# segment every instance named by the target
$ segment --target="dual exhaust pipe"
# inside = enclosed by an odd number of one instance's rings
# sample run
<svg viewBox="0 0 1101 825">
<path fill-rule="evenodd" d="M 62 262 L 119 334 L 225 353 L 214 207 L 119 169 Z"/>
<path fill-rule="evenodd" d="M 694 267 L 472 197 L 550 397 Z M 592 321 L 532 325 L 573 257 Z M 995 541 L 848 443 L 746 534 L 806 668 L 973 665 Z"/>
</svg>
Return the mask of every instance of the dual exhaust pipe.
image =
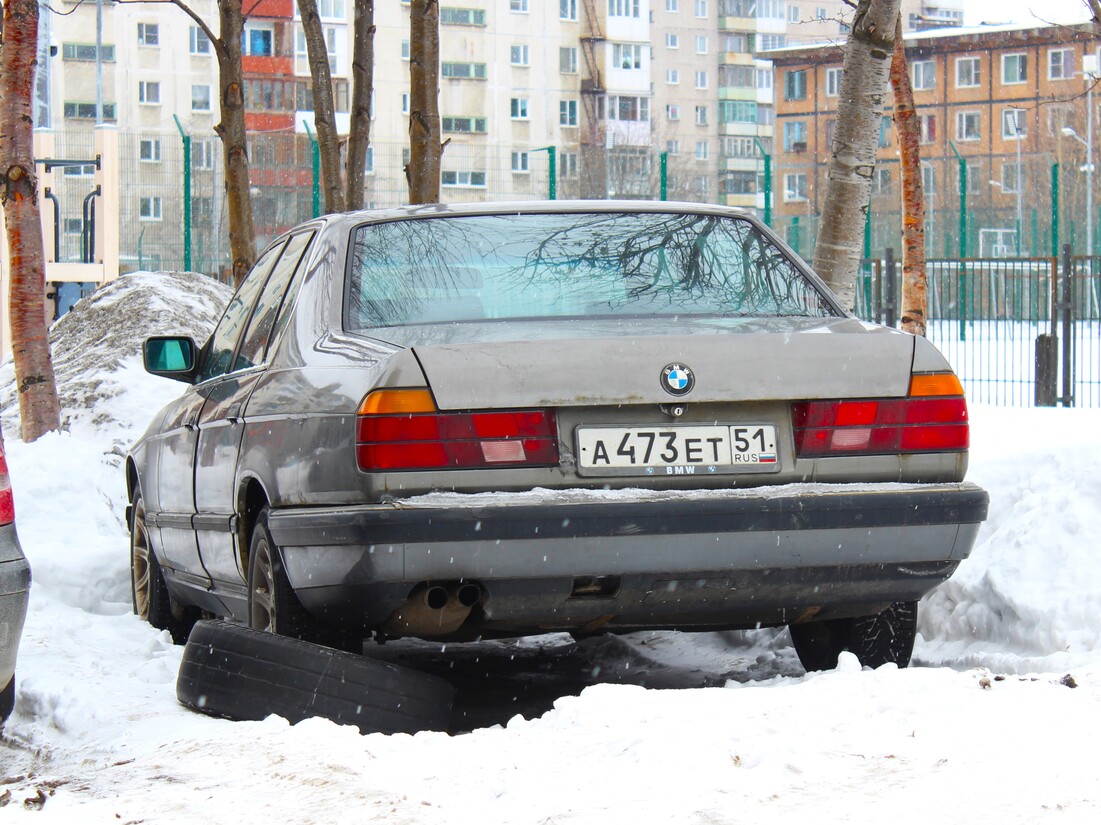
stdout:
<svg viewBox="0 0 1101 825">
<path fill-rule="evenodd" d="M 409 635 L 426 637 L 448 635 L 457 631 L 466 620 L 473 608 L 481 602 L 483 597 L 482 587 L 474 583 L 457 581 L 448 583 L 423 583 L 414 588 L 404 604 L 395 611 L 381 628 L 387 633 L 398 636 Z"/>
</svg>

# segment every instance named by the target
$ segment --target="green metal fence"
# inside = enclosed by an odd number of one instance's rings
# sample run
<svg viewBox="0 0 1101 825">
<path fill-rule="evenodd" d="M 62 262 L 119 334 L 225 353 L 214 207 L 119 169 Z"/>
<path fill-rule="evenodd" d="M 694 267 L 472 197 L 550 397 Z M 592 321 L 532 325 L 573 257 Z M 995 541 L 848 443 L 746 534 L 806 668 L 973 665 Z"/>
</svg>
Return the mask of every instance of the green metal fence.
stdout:
<svg viewBox="0 0 1101 825">
<path fill-rule="evenodd" d="M 972 401 L 1002 405 L 1033 406 L 1046 395 L 1050 401 L 1065 406 L 1101 407 L 1101 257 L 1069 256 L 1065 261 L 1061 258 L 931 260 L 927 262 L 927 335 L 955 367 Z M 856 313 L 867 320 L 894 324 L 901 308 L 900 266 L 879 259 L 864 261 L 857 291 Z M 1050 346 L 1054 362 L 1045 371 L 1043 353 Z"/>
</svg>

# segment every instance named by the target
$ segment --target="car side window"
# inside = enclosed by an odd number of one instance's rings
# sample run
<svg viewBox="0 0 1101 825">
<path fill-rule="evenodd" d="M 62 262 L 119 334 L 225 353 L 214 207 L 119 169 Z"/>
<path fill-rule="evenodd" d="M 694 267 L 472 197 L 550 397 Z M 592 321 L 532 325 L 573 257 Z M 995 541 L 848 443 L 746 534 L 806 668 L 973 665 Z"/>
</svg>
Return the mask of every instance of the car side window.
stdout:
<svg viewBox="0 0 1101 825">
<path fill-rule="evenodd" d="M 211 338 L 197 381 L 202 382 L 229 372 L 234 350 L 243 327 L 250 315 L 257 296 L 264 285 L 285 244 L 281 243 L 265 252 L 254 266 L 230 301 Z"/>
<path fill-rule="evenodd" d="M 312 231 L 292 236 L 260 295 L 247 329 L 234 366 L 234 370 L 245 369 L 263 361 L 277 315 L 282 305 L 287 288 L 303 257 L 313 235 Z"/>
</svg>

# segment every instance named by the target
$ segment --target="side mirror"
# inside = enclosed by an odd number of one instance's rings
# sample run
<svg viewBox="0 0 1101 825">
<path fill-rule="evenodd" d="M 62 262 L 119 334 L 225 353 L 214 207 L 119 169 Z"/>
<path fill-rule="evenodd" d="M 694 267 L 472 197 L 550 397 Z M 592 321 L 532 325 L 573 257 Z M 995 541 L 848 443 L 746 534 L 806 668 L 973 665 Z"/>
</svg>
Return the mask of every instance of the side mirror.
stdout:
<svg viewBox="0 0 1101 825">
<path fill-rule="evenodd" d="M 194 342 L 190 337 L 180 336 L 155 336 L 147 339 L 143 345 L 143 357 L 145 369 L 151 374 L 193 384 L 196 375 L 197 355 L 198 350 Z"/>
</svg>

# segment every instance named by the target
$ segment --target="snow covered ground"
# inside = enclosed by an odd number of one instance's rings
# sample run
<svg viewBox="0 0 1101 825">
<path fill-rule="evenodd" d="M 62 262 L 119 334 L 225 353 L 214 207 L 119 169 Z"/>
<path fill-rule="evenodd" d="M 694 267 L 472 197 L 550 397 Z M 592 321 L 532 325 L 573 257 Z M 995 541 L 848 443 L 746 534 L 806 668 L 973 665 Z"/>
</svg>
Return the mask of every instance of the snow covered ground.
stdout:
<svg viewBox="0 0 1101 825">
<path fill-rule="evenodd" d="M 972 558 L 922 606 L 922 633 L 911 669 L 862 670 L 850 657 L 834 672 L 801 676 L 785 634 L 638 634 L 629 641 L 638 653 L 656 660 L 746 674 L 719 688 L 668 691 L 605 683 L 559 700 L 548 714 L 462 735 L 368 736 L 326 721 L 234 723 L 199 716 L 177 705 L 174 684 L 181 649 L 131 615 L 121 456 L 155 409 L 181 387 L 144 374 L 134 351 L 113 359 L 91 354 L 64 379 L 75 386 L 68 430 L 27 446 L 19 441 L 10 403 L 3 415 L 20 535 L 36 577 L 20 655 L 18 704 L 0 739 L 0 821 L 49 823 L 190 822 L 263 823 L 723 823 L 768 821 L 1079 823 L 1101 821 L 1101 777 L 1095 756 L 1101 720 L 1101 411 L 973 407 L 971 479 L 990 490 L 991 508 Z M 10 365 L 0 371 L 0 386 L 11 384 Z"/>
</svg>

